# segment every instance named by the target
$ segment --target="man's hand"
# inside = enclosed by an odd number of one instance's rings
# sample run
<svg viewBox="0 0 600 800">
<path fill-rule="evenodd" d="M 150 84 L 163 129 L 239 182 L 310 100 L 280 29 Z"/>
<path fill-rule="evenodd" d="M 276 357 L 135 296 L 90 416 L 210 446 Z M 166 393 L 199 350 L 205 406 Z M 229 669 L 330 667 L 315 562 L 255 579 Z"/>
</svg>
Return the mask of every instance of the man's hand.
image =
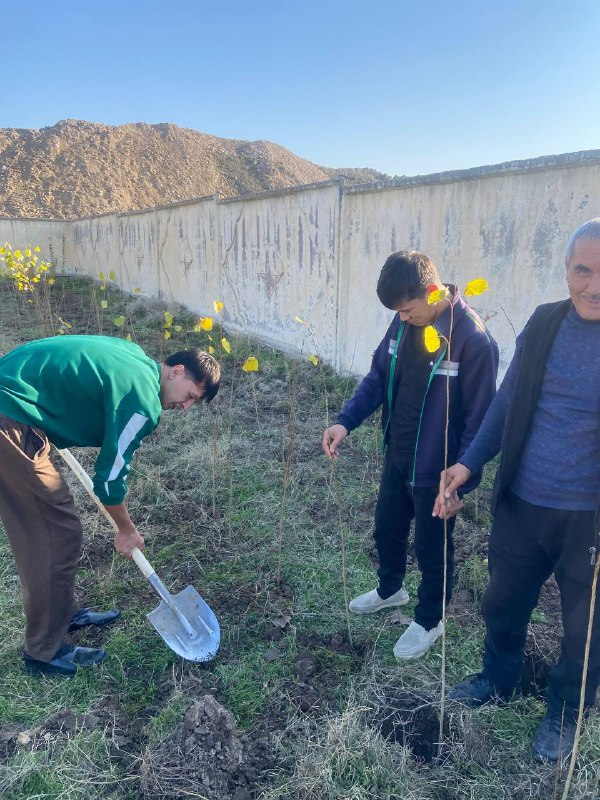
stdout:
<svg viewBox="0 0 600 800">
<path fill-rule="evenodd" d="M 458 463 L 441 472 L 439 492 L 434 504 L 432 515 L 445 519 L 455 516 L 464 504 L 457 494 L 457 490 L 471 477 L 472 472 L 464 465 Z"/>
<path fill-rule="evenodd" d="M 457 493 L 454 493 L 451 498 L 446 498 L 442 503 L 439 493 L 436 498 L 433 509 L 432 516 L 436 516 L 442 519 L 449 519 L 457 514 L 464 507 L 464 502 L 459 497 Z"/>
<path fill-rule="evenodd" d="M 114 521 L 117 532 L 115 533 L 114 544 L 116 550 L 130 559 L 132 551 L 137 546 L 140 550 L 144 550 L 144 539 L 135 527 L 130 517 L 124 502 L 114 506 L 105 506 L 107 511 Z"/>
<path fill-rule="evenodd" d="M 140 550 L 144 550 L 144 539 L 133 525 L 131 529 L 128 528 L 124 530 L 120 529 L 115 535 L 114 542 L 114 546 L 117 551 L 127 557 L 131 559 L 132 552 L 135 547 L 139 548 Z"/>
<path fill-rule="evenodd" d="M 324 431 L 322 442 L 322 448 L 324 453 L 331 459 L 335 459 L 339 456 L 338 447 L 341 443 L 348 435 L 348 430 L 342 425 L 338 423 L 331 426 Z"/>
</svg>

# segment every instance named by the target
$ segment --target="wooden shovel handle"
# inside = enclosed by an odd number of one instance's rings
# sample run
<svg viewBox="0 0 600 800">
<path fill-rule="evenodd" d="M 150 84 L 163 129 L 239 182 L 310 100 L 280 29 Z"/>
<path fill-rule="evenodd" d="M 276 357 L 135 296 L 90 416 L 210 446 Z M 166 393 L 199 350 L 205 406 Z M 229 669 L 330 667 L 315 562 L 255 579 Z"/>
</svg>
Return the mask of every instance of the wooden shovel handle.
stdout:
<svg viewBox="0 0 600 800">
<path fill-rule="evenodd" d="M 118 526 L 105 507 L 94 492 L 92 480 L 71 452 L 67 449 L 57 449 L 57 451 L 80 481 L 101 512 L 111 525 L 114 531 L 118 532 Z M 153 568 L 139 548 L 135 547 L 132 551 L 132 557 L 142 574 L 147 578 L 155 572 Z"/>
<path fill-rule="evenodd" d="M 133 559 L 140 570 L 144 576 L 148 579 L 155 573 L 155 571 L 151 564 L 148 561 L 140 549 L 136 547 L 134 547 L 131 554 Z"/>
</svg>

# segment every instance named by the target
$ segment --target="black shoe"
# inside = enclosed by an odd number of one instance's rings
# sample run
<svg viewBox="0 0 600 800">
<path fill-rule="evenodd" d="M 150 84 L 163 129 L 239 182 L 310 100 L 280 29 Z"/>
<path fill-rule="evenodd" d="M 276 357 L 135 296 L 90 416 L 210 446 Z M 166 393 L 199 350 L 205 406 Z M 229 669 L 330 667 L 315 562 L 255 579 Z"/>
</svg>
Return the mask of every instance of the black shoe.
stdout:
<svg viewBox="0 0 600 800">
<path fill-rule="evenodd" d="M 521 696 L 520 687 L 508 692 L 502 692 L 485 677 L 484 673 L 478 673 L 451 687 L 447 694 L 447 698 L 449 699 L 471 707 L 477 707 L 489 702 L 506 702 L 512 698 Z"/>
<path fill-rule="evenodd" d="M 109 625 L 113 623 L 119 618 L 121 613 L 119 609 L 115 609 L 104 612 L 95 612 L 87 608 L 83 608 L 72 617 L 68 632 L 72 632 L 91 625 L 98 627 Z"/>
<path fill-rule="evenodd" d="M 532 751 L 534 758 L 539 761 L 555 763 L 560 760 L 562 762 L 569 758 L 573 750 L 576 725 L 575 720 L 548 712 L 537 729 L 533 742 Z"/>
<path fill-rule="evenodd" d="M 107 654 L 104 649 L 87 648 L 78 646 L 74 647 L 64 644 L 51 662 L 47 662 L 34 659 L 25 652 L 24 657 L 26 670 L 30 675 L 51 674 L 58 674 L 71 677 L 75 675 L 78 666 L 85 667 L 92 666 L 103 660 Z"/>
</svg>

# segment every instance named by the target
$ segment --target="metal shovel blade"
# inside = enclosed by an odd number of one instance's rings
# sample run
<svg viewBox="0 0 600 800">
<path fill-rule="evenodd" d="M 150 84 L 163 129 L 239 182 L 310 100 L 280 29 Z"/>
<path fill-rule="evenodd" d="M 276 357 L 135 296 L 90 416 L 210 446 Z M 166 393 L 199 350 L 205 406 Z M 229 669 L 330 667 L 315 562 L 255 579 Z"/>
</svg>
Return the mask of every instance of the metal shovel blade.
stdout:
<svg viewBox="0 0 600 800">
<path fill-rule="evenodd" d="M 169 647 L 180 656 L 190 661 L 201 662 L 213 659 L 220 645 L 220 628 L 216 616 L 199 594 L 191 585 L 177 594 L 170 596 L 176 611 L 170 609 L 163 600 L 160 605 L 146 616 Z"/>
<path fill-rule="evenodd" d="M 193 661 L 200 662 L 210 660 L 215 656 L 220 644 L 220 630 L 218 620 L 210 608 L 193 587 L 189 586 L 177 595 L 170 594 L 142 552 L 136 546 L 130 555 L 144 576 L 161 598 L 161 604 L 146 616 L 168 646 L 181 657 Z M 116 532 L 118 527 L 115 521 L 95 494 L 91 479 L 67 448 L 57 451 L 72 469 L 102 513 Z"/>
</svg>

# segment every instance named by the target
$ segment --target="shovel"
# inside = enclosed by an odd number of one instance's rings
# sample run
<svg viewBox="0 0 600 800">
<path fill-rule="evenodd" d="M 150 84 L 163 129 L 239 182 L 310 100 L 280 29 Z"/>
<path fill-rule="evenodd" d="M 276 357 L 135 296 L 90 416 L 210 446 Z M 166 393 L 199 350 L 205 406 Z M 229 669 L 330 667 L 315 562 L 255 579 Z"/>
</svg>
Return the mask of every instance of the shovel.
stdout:
<svg viewBox="0 0 600 800">
<path fill-rule="evenodd" d="M 220 630 L 218 621 L 214 613 L 194 588 L 190 586 L 175 595 L 171 595 L 141 551 L 137 547 L 132 550 L 132 559 L 162 600 L 159 606 L 148 614 L 147 617 L 168 646 L 180 656 L 188 660 L 198 662 L 211 660 L 215 656 L 220 644 Z M 68 449 L 58 449 L 57 451 L 73 471 L 103 514 L 111 524 L 114 530 L 118 530 L 117 525 L 93 491 L 92 481 L 83 468 Z"/>
</svg>

